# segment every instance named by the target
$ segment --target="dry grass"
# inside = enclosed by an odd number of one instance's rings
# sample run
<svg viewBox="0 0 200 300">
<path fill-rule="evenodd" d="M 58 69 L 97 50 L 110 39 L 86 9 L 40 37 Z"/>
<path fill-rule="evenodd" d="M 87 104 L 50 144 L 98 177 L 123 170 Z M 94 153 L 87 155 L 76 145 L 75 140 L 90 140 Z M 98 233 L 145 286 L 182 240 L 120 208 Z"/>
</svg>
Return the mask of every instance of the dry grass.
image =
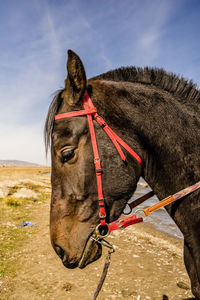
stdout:
<svg viewBox="0 0 200 300">
<path fill-rule="evenodd" d="M 17 266 L 18 249 L 24 244 L 28 236 L 26 231 L 19 228 L 23 220 L 26 221 L 31 220 L 34 212 L 38 207 L 39 204 L 45 201 L 50 197 L 49 182 L 49 176 L 44 175 L 50 171 L 50 168 L 46 167 L 0 167 L 0 188 L 7 189 L 7 195 L 0 198 L 0 281 L 4 278 L 12 278 L 16 276 Z M 30 191 L 31 196 L 31 190 L 34 194 L 34 197 L 23 197 L 23 192 L 21 198 L 14 195 L 21 190 Z M 34 233 L 34 227 L 29 229 L 29 234 Z M 1 293 L 1 285 L 0 287 L 0 295 Z M 37 192 L 37 198 L 35 195 Z"/>
<path fill-rule="evenodd" d="M 34 176 L 38 174 L 44 174 L 50 172 L 50 167 L 43 167 L 37 166 L 39 167 L 21 166 L 10 166 L 6 167 L 0 166 L 0 176 L 4 175 L 9 176 L 9 175 L 14 176 L 12 175 L 18 174 L 19 176 L 24 175 L 32 175 Z"/>
</svg>

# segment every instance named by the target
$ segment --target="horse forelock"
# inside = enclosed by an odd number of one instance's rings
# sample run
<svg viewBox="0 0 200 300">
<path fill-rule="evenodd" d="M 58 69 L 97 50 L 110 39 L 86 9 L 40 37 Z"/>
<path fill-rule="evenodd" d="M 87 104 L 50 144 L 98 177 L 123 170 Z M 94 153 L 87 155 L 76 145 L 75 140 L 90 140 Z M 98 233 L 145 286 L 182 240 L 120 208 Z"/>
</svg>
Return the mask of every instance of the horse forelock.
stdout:
<svg viewBox="0 0 200 300">
<path fill-rule="evenodd" d="M 60 106 L 62 102 L 62 98 L 60 97 L 63 90 L 64 89 L 62 89 L 55 92 L 55 95 L 49 107 L 49 108 L 46 119 L 44 130 L 44 135 L 46 154 L 47 154 L 49 148 L 51 143 L 51 134 L 53 127 L 54 122 L 54 118 L 59 109 Z"/>
</svg>

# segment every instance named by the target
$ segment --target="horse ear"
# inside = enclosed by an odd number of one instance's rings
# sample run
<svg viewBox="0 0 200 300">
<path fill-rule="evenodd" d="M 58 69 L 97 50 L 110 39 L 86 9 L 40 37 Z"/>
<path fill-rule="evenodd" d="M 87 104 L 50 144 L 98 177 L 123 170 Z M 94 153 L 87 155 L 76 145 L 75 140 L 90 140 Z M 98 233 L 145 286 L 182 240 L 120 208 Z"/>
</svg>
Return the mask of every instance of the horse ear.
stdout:
<svg viewBox="0 0 200 300">
<path fill-rule="evenodd" d="M 65 81 L 65 92 L 68 99 L 71 103 L 71 104 L 75 104 L 78 103 L 86 88 L 86 76 L 83 64 L 78 55 L 71 50 L 68 50 L 68 56 L 67 67 L 68 75 L 66 80 Z"/>
</svg>

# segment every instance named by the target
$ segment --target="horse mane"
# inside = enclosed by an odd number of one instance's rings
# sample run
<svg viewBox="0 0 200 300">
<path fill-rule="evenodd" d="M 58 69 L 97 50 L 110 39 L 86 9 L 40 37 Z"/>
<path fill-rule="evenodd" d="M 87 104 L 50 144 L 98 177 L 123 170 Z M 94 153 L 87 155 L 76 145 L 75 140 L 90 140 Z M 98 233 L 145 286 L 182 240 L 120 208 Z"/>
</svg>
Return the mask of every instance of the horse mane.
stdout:
<svg viewBox="0 0 200 300">
<path fill-rule="evenodd" d="M 173 73 L 167 72 L 161 68 L 152 68 L 146 67 L 142 68 L 138 67 L 120 67 L 122 68 L 115 69 L 91 78 L 91 80 L 102 80 L 119 81 L 123 81 L 135 83 L 139 83 L 149 85 L 153 85 L 168 92 L 177 97 L 183 102 L 198 103 L 200 102 L 200 91 L 197 87 L 197 85 L 192 82 L 180 77 Z"/>
<path fill-rule="evenodd" d="M 51 143 L 51 134 L 54 122 L 54 118 L 59 109 L 60 106 L 62 102 L 62 98 L 60 96 L 63 90 L 64 89 L 60 89 L 55 92 L 54 97 L 49 107 L 44 128 L 44 140 L 45 144 L 46 154 L 47 155 L 48 150 Z"/>
<path fill-rule="evenodd" d="M 178 77 L 176 74 L 167 72 L 163 69 L 144 67 L 146 68 L 134 67 L 122 67 L 99 75 L 92 78 L 89 80 L 98 80 L 119 81 L 123 81 L 135 83 L 139 83 L 149 85 L 153 85 L 170 93 L 179 99 L 183 103 L 189 102 L 195 104 L 200 103 L 200 91 L 194 83 L 183 78 Z M 51 132 L 53 127 L 54 119 L 55 114 L 57 113 L 62 102 L 60 95 L 62 93 L 63 89 L 57 91 L 49 108 L 45 124 L 44 133 L 45 144 L 46 152 L 47 153 L 51 140 Z"/>
</svg>

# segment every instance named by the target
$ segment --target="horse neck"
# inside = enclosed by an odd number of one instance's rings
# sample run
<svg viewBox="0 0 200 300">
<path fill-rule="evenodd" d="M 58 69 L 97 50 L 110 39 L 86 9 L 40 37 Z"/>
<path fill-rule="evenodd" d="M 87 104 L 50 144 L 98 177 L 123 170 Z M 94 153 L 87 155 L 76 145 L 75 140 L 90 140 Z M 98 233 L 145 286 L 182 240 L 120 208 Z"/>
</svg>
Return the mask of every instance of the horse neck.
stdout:
<svg viewBox="0 0 200 300">
<path fill-rule="evenodd" d="M 115 93 L 113 97 L 109 96 L 110 115 L 107 116 L 114 127 L 120 131 L 118 123 L 122 122 L 123 130 L 123 138 L 132 144 L 134 149 L 142 158 L 144 162 L 143 174 L 142 175 L 160 199 L 171 193 L 175 193 L 180 188 L 186 186 L 199 180 L 198 176 L 199 160 L 197 161 L 199 146 L 198 139 L 194 135 L 194 124 L 196 121 L 196 127 L 200 127 L 200 123 L 194 109 L 189 108 L 187 104 L 182 103 L 173 97 L 170 93 L 163 91 L 156 87 L 130 83 L 116 83 L 112 82 L 107 85 L 115 89 Z M 121 118 L 117 121 L 115 119 L 115 114 L 121 114 Z M 112 96 L 112 91 L 106 91 Z M 194 165 L 196 159 L 196 166 Z"/>
<path fill-rule="evenodd" d="M 140 139 L 144 152 L 143 151 L 144 163 L 143 176 L 160 199 L 198 181 L 199 179 L 199 168 L 200 162 L 198 158 L 199 148 L 199 140 L 195 134 L 195 126 L 197 130 L 200 126 L 200 123 L 194 109 L 176 99 L 171 95 L 156 88 L 155 90 L 149 87 L 146 87 L 146 96 L 139 107 L 142 118 L 138 118 L 138 123 L 137 125 L 140 129 Z M 196 121 L 196 127 L 194 121 Z"/>
</svg>

